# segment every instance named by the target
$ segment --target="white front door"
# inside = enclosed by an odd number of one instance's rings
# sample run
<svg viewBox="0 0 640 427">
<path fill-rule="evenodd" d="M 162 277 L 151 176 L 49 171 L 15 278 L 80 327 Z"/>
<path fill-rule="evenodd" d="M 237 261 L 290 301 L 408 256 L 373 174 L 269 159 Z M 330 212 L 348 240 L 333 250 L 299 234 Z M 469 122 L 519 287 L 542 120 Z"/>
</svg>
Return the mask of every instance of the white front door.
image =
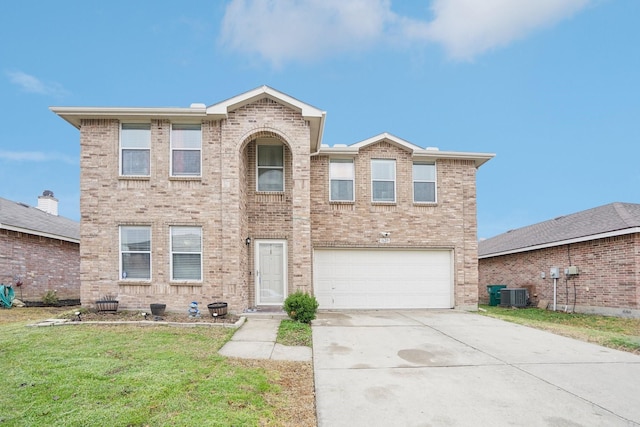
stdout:
<svg viewBox="0 0 640 427">
<path fill-rule="evenodd" d="M 255 253 L 256 305 L 282 305 L 286 296 L 287 261 L 286 248 L 286 241 L 280 240 L 257 240 L 255 246 Z"/>
</svg>

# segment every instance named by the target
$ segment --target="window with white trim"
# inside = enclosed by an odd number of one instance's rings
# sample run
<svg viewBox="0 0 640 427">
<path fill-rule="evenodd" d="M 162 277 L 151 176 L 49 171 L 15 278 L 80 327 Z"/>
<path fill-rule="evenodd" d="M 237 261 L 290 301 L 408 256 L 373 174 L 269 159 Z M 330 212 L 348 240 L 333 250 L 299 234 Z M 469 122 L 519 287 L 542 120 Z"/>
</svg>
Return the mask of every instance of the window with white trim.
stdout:
<svg viewBox="0 0 640 427">
<path fill-rule="evenodd" d="M 120 278 L 124 280 L 150 280 L 151 276 L 151 227 L 147 226 L 120 226 Z"/>
<path fill-rule="evenodd" d="M 202 231 L 201 227 L 185 226 L 170 226 L 171 264 L 171 280 L 176 281 L 202 281 Z"/>
<path fill-rule="evenodd" d="M 257 144 L 257 191 L 264 192 L 280 192 L 284 191 L 284 146 L 281 144 Z"/>
<path fill-rule="evenodd" d="M 436 203 L 436 167 L 434 163 L 414 162 L 413 165 L 413 185 L 414 203 Z"/>
<path fill-rule="evenodd" d="M 354 201 L 354 163 L 353 159 L 330 159 L 329 164 L 330 186 L 330 201 L 345 201 L 350 202 Z"/>
<path fill-rule="evenodd" d="M 389 159 L 371 159 L 371 166 L 372 192 L 372 202 L 388 202 L 393 203 L 396 201 L 395 194 L 396 167 L 396 160 Z"/>
<path fill-rule="evenodd" d="M 120 172 L 121 176 L 150 176 L 150 124 L 146 123 L 122 123 L 120 135 Z"/>
<path fill-rule="evenodd" d="M 171 137 L 171 176 L 201 176 L 201 157 L 202 133 L 200 124 L 172 124 Z"/>
</svg>

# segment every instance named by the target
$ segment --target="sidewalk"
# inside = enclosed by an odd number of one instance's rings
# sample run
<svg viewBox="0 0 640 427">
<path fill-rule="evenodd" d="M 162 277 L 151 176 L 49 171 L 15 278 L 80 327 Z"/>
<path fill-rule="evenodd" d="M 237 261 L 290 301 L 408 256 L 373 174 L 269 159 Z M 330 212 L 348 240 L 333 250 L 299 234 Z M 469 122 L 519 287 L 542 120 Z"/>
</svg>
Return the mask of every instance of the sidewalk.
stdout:
<svg viewBox="0 0 640 427">
<path fill-rule="evenodd" d="M 265 318 L 257 316 L 247 316 L 247 319 L 241 327 L 235 333 L 229 342 L 226 343 L 217 353 L 228 357 L 232 357 L 248 359 L 265 359 L 295 361 L 307 362 L 312 360 L 312 348 L 304 346 L 286 346 L 276 343 L 277 331 L 282 318 Z"/>
</svg>

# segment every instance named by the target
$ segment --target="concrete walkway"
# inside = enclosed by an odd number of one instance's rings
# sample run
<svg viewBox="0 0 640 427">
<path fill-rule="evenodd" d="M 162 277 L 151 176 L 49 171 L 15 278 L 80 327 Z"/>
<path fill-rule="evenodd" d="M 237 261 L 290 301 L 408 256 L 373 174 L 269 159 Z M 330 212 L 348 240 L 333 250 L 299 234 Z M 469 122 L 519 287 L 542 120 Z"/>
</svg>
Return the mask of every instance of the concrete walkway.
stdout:
<svg viewBox="0 0 640 427">
<path fill-rule="evenodd" d="M 219 354 L 230 357 L 249 359 L 265 359 L 295 361 L 307 362 L 312 360 L 312 348 L 304 346 L 286 346 L 276 343 L 277 331 L 282 318 L 265 318 L 248 316 L 246 321 L 226 344 L 219 350 Z"/>
<path fill-rule="evenodd" d="M 640 356 L 475 314 L 451 310 L 443 311 L 399 311 L 320 313 L 313 323 L 313 349 L 318 425 L 323 427 L 350 426 L 526 426 L 543 427 L 640 426 Z"/>
</svg>

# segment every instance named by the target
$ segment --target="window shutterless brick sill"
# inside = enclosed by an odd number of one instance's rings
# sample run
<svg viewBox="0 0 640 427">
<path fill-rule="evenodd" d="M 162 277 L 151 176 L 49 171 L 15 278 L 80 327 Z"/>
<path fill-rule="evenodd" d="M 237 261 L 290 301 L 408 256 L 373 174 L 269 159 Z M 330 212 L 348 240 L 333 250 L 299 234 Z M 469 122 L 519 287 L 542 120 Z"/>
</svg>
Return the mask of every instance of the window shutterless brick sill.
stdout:
<svg viewBox="0 0 640 427">
<path fill-rule="evenodd" d="M 118 178 L 119 180 L 130 181 L 150 181 L 150 176 L 119 176 Z"/>
<path fill-rule="evenodd" d="M 329 201 L 330 204 L 339 205 L 351 205 L 355 204 L 355 201 Z"/>
<path fill-rule="evenodd" d="M 169 176 L 169 180 L 172 181 L 200 181 L 202 180 L 202 176 Z"/>
<path fill-rule="evenodd" d="M 145 281 L 146 282 L 136 281 L 125 281 L 121 280 L 117 282 L 119 286 L 149 286 L 152 284 L 149 280 L 149 282 Z"/>
<path fill-rule="evenodd" d="M 184 286 L 191 286 L 202 287 L 204 283 L 200 282 L 170 282 L 169 285 L 172 286 L 179 286 L 177 287 Z"/>
</svg>

